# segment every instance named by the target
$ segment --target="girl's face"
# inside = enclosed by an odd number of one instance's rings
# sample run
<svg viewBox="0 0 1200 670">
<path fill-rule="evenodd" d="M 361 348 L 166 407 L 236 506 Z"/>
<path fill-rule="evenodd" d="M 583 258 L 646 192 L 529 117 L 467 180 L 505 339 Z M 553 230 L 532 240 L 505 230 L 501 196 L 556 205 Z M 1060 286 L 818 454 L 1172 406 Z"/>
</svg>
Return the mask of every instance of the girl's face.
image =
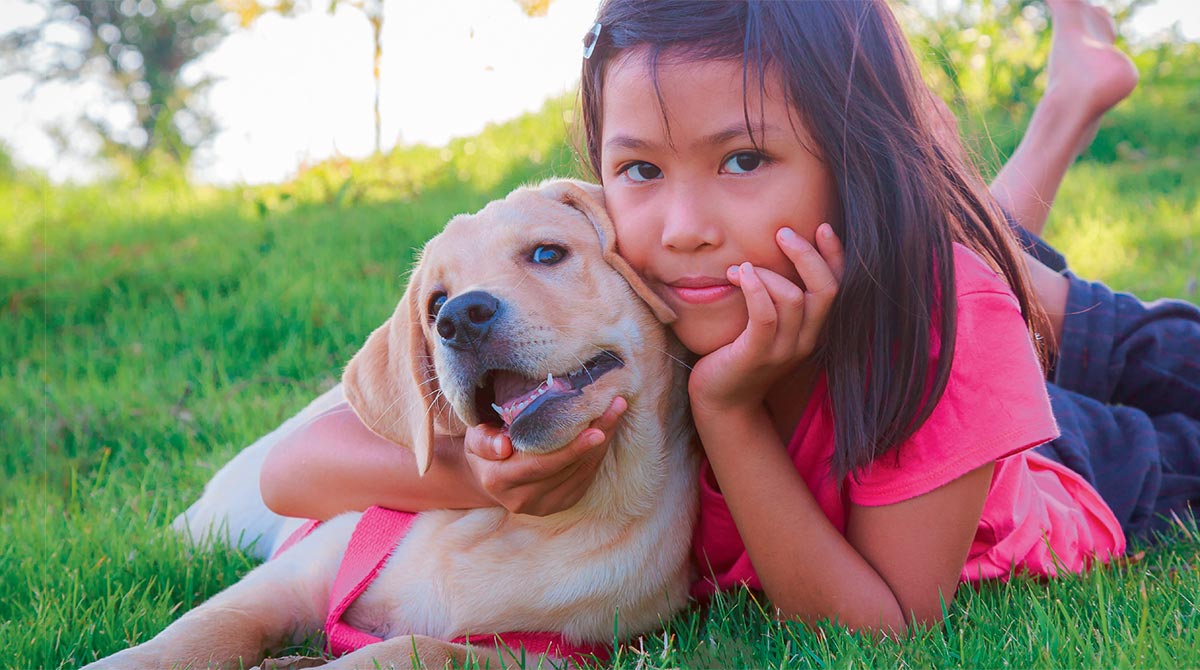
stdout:
<svg viewBox="0 0 1200 670">
<path fill-rule="evenodd" d="M 611 63 L 605 76 L 601 143 L 601 175 L 607 208 L 616 226 L 620 253 L 678 314 L 674 331 L 688 349 L 703 356 L 733 341 L 747 326 L 747 309 L 740 289 L 730 283 L 726 268 L 746 261 L 799 283 L 797 271 L 775 242 L 777 230 L 786 226 L 811 243 L 818 226 L 832 217 L 833 183 L 829 170 L 807 147 L 811 145 L 777 78 L 769 77 L 762 92 L 753 75 L 743 84 L 743 64 L 739 61 L 709 60 L 689 61 L 663 54 L 657 65 L 658 92 L 645 50 L 634 49 Z M 761 150 L 756 149 L 747 130 L 747 114 Z"/>
</svg>

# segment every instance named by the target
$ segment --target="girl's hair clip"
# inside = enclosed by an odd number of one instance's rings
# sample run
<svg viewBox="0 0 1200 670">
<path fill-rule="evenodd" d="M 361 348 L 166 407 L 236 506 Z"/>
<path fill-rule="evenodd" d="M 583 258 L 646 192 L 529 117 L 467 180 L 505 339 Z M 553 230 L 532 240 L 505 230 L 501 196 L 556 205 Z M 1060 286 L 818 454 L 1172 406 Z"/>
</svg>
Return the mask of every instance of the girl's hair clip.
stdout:
<svg viewBox="0 0 1200 670">
<path fill-rule="evenodd" d="M 596 22 L 584 36 L 582 41 L 584 46 L 583 55 L 583 59 L 589 59 L 593 52 L 599 39 L 602 27 L 602 23 Z"/>
</svg>

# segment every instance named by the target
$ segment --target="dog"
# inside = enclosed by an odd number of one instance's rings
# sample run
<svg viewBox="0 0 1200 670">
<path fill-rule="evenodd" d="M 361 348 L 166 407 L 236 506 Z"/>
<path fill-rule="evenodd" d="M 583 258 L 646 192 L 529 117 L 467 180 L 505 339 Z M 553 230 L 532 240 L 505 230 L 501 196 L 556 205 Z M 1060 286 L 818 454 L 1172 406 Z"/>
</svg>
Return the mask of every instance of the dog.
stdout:
<svg viewBox="0 0 1200 670">
<path fill-rule="evenodd" d="M 614 231 L 597 186 L 567 179 L 519 189 L 472 215 L 458 215 L 423 248 L 404 296 L 388 321 L 372 333 L 344 371 L 342 383 L 230 462 L 175 525 L 195 537 L 216 532 L 268 556 L 299 522 L 270 515 L 257 493 L 257 471 L 271 444 L 299 424 L 345 399 L 370 430 L 413 451 L 422 473 L 431 466 L 434 435 L 462 436 L 469 425 L 503 422 L 517 451 L 548 452 L 568 444 L 620 394 L 628 403 L 592 486 L 572 509 L 543 517 L 512 514 L 501 508 L 419 513 L 372 583 L 345 613 L 346 622 L 383 640 L 328 662 L 323 668 L 490 665 L 509 668 L 517 657 L 502 647 L 451 642 L 460 635 L 504 631 L 551 631 L 574 643 L 612 643 L 615 633 L 622 639 L 653 630 L 686 605 L 691 577 L 689 550 L 697 509 L 698 447 L 687 410 L 685 352 L 664 325 L 675 316 L 618 255 Z M 249 667 L 260 661 L 264 650 L 296 643 L 322 628 L 336 574 L 360 514 L 338 515 L 224 591 L 190 611 L 151 640 L 94 663 L 87 668 Z"/>
</svg>

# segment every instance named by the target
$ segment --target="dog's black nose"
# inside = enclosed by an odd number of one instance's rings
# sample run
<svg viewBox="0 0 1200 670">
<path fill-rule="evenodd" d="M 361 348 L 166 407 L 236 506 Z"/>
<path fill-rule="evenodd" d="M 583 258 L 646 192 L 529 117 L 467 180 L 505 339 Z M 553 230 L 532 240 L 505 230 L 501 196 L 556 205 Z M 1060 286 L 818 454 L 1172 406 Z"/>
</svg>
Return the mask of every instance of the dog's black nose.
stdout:
<svg viewBox="0 0 1200 670">
<path fill-rule="evenodd" d="M 436 330 L 445 342 L 452 346 L 469 346 L 483 339 L 496 319 L 500 310 L 500 301 L 490 294 L 482 291 L 472 291 L 456 297 L 446 302 L 437 313 Z"/>
</svg>

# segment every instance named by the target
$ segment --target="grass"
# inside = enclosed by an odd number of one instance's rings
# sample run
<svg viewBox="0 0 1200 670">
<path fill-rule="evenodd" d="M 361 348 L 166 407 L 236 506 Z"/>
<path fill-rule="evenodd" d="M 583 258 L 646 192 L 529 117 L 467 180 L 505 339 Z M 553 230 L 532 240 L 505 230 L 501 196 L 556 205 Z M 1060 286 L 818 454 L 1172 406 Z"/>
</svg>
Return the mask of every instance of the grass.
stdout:
<svg viewBox="0 0 1200 670">
<path fill-rule="evenodd" d="M 327 163 L 282 186 L 218 191 L 149 183 L 54 188 L 28 176 L 0 184 L 0 334 L 0 426 L 5 439 L 0 484 L 0 665 L 16 668 L 70 668 L 144 640 L 254 567 L 252 560 L 232 550 L 192 554 L 168 529 L 169 521 L 197 496 L 206 479 L 244 445 L 275 426 L 330 384 L 369 331 L 391 312 L 414 251 L 454 213 L 471 210 L 525 181 L 563 172 L 569 164 L 557 102 L 542 113 L 439 149 L 417 148 L 367 164 Z M 766 605 L 744 591 L 689 612 L 617 653 L 613 667 L 1200 667 L 1200 531 L 1183 525 L 1143 558 L 1046 583 L 1024 578 L 963 592 L 947 609 L 946 626 L 902 641 L 872 641 L 829 625 L 816 631 L 772 622 Z M 1078 271 L 1147 297 L 1195 298 L 1200 219 L 1200 155 L 1082 164 L 1072 170 L 1048 229 Z"/>
</svg>

